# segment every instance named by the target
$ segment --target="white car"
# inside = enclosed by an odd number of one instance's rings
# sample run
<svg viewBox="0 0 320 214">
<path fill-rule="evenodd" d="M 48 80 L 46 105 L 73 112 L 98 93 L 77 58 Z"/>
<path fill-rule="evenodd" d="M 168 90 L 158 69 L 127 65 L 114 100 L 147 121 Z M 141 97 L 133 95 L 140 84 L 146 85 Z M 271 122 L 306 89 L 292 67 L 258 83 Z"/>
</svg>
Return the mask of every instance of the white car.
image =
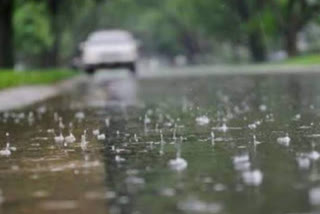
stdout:
<svg viewBox="0 0 320 214">
<path fill-rule="evenodd" d="M 88 74 L 93 74 L 97 68 L 108 68 L 125 67 L 129 69 L 132 73 L 136 73 L 136 62 L 138 58 L 138 43 L 130 33 L 126 31 L 120 30 L 105 30 L 95 32 L 89 35 L 88 40 L 81 44 L 82 55 L 81 60 L 85 70 Z"/>
</svg>

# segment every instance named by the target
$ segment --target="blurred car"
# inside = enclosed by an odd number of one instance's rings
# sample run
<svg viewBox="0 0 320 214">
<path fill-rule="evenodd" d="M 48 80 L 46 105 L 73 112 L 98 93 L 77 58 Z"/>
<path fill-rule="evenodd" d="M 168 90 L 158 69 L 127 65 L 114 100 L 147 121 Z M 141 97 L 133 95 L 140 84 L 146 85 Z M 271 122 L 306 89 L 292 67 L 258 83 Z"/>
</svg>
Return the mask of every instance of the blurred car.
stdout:
<svg viewBox="0 0 320 214">
<path fill-rule="evenodd" d="M 129 69 L 133 74 L 136 73 L 136 64 L 138 57 L 138 43 L 130 33 L 126 31 L 120 30 L 106 30 L 102 31 L 93 32 L 84 43 L 82 43 L 80 48 L 82 51 L 81 61 L 82 65 L 87 73 L 92 74 L 94 73 L 96 69 L 103 68 L 111 68 L 124 67 Z"/>
</svg>

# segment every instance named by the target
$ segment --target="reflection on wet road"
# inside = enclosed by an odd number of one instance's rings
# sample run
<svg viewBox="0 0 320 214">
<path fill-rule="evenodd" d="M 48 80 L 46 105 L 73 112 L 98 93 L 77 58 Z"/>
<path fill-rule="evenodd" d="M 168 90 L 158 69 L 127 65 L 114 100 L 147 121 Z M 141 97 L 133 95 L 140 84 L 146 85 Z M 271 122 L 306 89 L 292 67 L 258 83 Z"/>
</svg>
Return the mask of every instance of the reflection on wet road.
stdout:
<svg viewBox="0 0 320 214">
<path fill-rule="evenodd" d="M 7 213 L 207 213 L 240 213 L 247 214 L 266 213 L 318 213 L 320 204 L 320 181 L 319 150 L 320 129 L 319 121 L 320 97 L 319 74 L 224 76 L 223 75 L 166 79 L 135 80 L 131 78 L 106 79 L 101 75 L 94 76 L 87 84 L 81 85 L 72 92 L 20 111 L 3 113 L 0 117 L 0 212 Z M 75 143 L 70 136 L 75 136 Z"/>
</svg>

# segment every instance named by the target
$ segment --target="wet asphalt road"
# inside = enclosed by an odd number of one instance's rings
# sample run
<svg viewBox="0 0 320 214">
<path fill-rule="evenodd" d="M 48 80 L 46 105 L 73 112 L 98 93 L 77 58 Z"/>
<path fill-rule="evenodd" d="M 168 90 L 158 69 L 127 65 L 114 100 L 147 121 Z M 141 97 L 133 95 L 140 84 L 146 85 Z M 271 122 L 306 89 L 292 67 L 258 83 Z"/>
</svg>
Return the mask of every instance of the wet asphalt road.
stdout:
<svg viewBox="0 0 320 214">
<path fill-rule="evenodd" d="M 320 74 L 244 75 L 206 75 L 185 77 L 136 79 L 126 75 L 99 73 L 69 93 L 18 111 L 7 112 L 0 114 L 0 213 L 156 213 L 228 213 L 232 214 L 313 213 L 320 212 L 319 140 L 320 136 Z M 75 142 L 67 142 L 71 132 L 76 137 Z"/>
</svg>

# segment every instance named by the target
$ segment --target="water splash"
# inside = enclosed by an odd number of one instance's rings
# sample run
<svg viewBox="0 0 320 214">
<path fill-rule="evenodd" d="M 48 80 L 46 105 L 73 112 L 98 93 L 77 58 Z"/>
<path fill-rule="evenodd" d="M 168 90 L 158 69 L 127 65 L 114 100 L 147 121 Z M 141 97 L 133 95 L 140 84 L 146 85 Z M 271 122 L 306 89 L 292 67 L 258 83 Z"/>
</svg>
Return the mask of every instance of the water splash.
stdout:
<svg viewBox="0 0 320 214">
<path fill-rule="evenodd" d="M 11 154 L 11 150 L 15 150 L 15 148 L 13 149 L 11 149 L 10 144 L 9 138 L 9 134 L 7 131 L 6 135 L 7 139 L 6 146 L 4 149 L 0 150 L 0 156 L 10 156 Z"/>
<path fill-rule="evenodd" d="M 94 136 L 98 136 L 100 134 L 100 130 L 98 129 L 96 129 L 92 131 L 92 133 Z"/>
<path fill-rule="evenodd" d="M 57 143 L 63 143 L 64 141 L 64 137 L 61 131 L 60 134 L 58 136 L 54 136 L 54 141 Z"/>
<path fill-rule="evenodd" d="M 136 133 L 135 132 L 134 137 L 135 142 L 138 142 L 138 138 Z"/>
<path fill-rule="evenodd" d="M 65 128 L 65 124 L 64 126 L 62 117 L 59 117 L 59 129 L 61 130 Z"/>
<path fill-rule="evenodd" d="M 309 200 L 312 206 L 313 205 L 320 205 L 320 187 L 314 187 L 316 188 L 312 188 L 309 192 Z"/>
<path fill-rule="evenodd" d="M 263 175 L 261 171 L 259 170 L 254 170 L 250 171 L 246 171 L 242 173 L 242 176 L 244 183 L 250 186 L 258 186 L 262 183 L 263 179 Z"/>
<path fill-rule="evenodd" d="M 100 134 L 98 135 L 97 136 L 97 140 L 102 141 L 106 139 L 106 138 L 105 134 Z"/>
<path fill-rule="evenodd" d="M 256 136 L 257 135 L 253 135 L 253 142 L 254 146 L 261 144 L 261 142 L 259 141 L 257 141 Z"/>
<path fill-rule="evenodd" d="M 178 171 L 182 171 L 186 169 L 188 165 L 187 161 L 185 159 L 181 158 L 181 145 L 183 140 L 182 136 L 180 139 L 180 143 L 177 144 L 177 149 L 176 158 L 169 161 L 169 167 L 173 170 Z"/>
<path fill-rule="evenodd" d="M 278 137 L 277 140 L 278 143 L 285 146 L 289 146 L 290 144 L 291 139 L 290 138 L 288 134 L 288 132 L 285 137 Z"/>
<path fill-rule="evenodd" d="M 86 132 L 87 132 L 85 129 L 83 135 L 81 135 L 81 141 L 80 146 L 82 150 L 86 150 L 87 148 L 88 142 L 86 138 Z"/>
<path fill-rule="evenodd" d="M 75 118 L 76 118 L 78 122 L 80 122 L 84 120 L 85 116 L 84 112 L 80 112 L 82 111 L 75 113 Z"/>
<path fill-rule="evenodd" d="M 201 126 L 203 126 L 209 124 L 210 120 L 206 115 L 202 115 L 204 116 L 200 116 L 196 118 L 196 123 Z"/>
<path fill-rule="evenodd" d="M 69 135 L 65 137 L 65 141 L 67 144 L 72 143 L 73 143 L 77 140 L 76 139 L 72 132 L 72 128 L 73 126 L 71 122 L 69 125 Z"/>
<path fill-rule="evenodd" d="M 219 213 L 221 212 L 223 207 L 222 206 L 221 204 L 212 202 L 211 203 L 207 203 L 203 201 L 197 200 L 199 199 L 190 198 L 189 199 L 179 202 L 177 206 L 178 206 L 178 209 L 184 212 L 189 213 Z"/>
<path fill-rule="evenodd" d="M 249 156 L 246 152 L 246 154 L 243 154 L 238 156 L 234 156 L 233 158 L 233 162 L 234 168 L 238 171 L 246 171 L 250 169 L 251 165 Z"/>
</svg>

